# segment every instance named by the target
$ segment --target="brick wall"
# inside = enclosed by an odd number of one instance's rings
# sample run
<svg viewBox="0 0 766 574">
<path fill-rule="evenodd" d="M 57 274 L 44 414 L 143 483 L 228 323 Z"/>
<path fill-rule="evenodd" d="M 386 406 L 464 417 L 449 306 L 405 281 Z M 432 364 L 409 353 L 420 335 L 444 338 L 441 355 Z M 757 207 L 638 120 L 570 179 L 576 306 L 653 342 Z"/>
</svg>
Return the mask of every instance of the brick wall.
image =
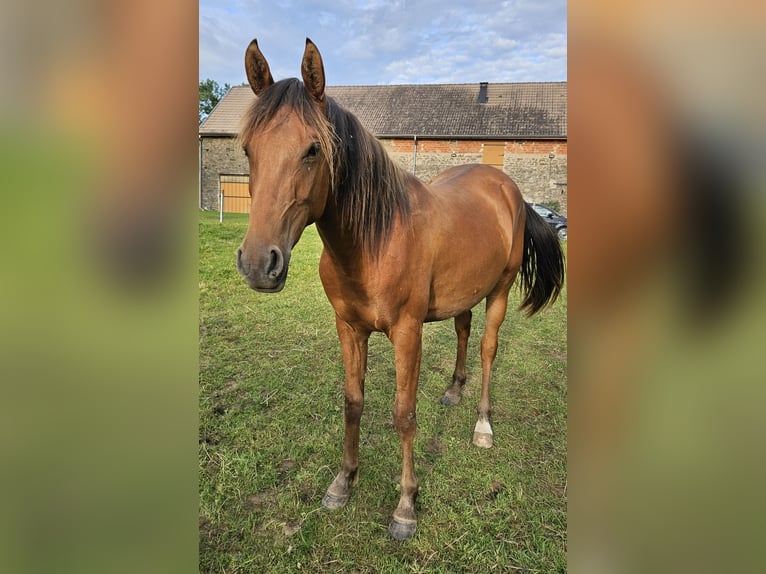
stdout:
<svg viewBox="0 0 766 574">
<path fill-rule="evenodd" d="M 567 210 L 567 141 L 527 141 L 525 142 L 506 142 L 504 160 L 504 171 L 515 180 L 525 199 L 533 203 L 558 203 L 558 210 L 566 216 Z M 552 159 L 549 154 L 554 154 Z"/>
<path fill-rule="evenodd" d="M 409 172 L 414 172 L 421 180 L 428 181 L 442 171 L 453 166 L 470 163 L 480 163 L 482 157 L 481 142 L 477 142 L 437 140 L 418 140 L 416 161 L 413 152 L 413 140 L 391 139 L 380 140 L 393 159 Z"/>
<path fill-rule="evenodd" d="M 557 203 L 562 213 L 567 214 L 567 142 L 562 140 L 542 140 L 538 141 L 505 141 L 503 169 L 518 185 L 525 199 L 530 202 L 541 203 Z M 417 144 L 416 175 L 427 182 L 440 172 L 452 166 L 470 163 L 482 163 L 483 140 L 419 140 Z M 413 172 L 413 139 L 390 139 L 381 141 L 394 159 L 408 171 Z"/>
<path fill-rule="evenodd" d="M 567 141 L 510 141 L 505 143 L 503 170 L 517 183 L 526 201 L 538 203 L 557 202 L 561 212 L 567 214 Z M 236 145 L 236 138 L 209 138 L 203 138 L 202 163 L 202 209 L 218 210 L 218 174 L 247 174 L 249 169 L 245 155 Z M 455 165 L 482 162 L 483 141 L 475 140 L 417 140 L 417 162 L 415 174 L 426 182 L 443 170 Z M 381 141 L 391 156 L 406 170 L 413 172 L 413 139 L 387 139 Z"/>
</svg>

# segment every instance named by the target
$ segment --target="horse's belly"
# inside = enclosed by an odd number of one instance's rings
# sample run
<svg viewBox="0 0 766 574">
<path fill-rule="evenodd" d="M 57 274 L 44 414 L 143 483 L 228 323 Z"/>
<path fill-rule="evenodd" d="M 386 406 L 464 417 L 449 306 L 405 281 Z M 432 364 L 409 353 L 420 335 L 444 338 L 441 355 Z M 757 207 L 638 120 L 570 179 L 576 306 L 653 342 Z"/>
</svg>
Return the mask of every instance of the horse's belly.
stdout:
<svg viewBox="0 0 766 574">
<path fill-rule="evenodd" d="M 469 264 L 455 262 L 451 269 L 443 270 L 436 274 L 432 283 L 430 300 L 426 321 L 435 321 L 451 318 L 474 307 L 500 284 L 506 275 L 508 261 L 497 257 L 494 262 L 487 262 L 483 265 L 473 266 Z"/>
<path fill-rule="evenodd" d="M 438 307 L 430 308 L 425 318 L 425 322 L 431 322 L 444 320 L 452 318 L 476 306 L 485 296 L 481 296 L 474 299 L 470 299 L 458 302 L 452 305 L 447 305 Z"/>
<path fill-rule="evenodd" d="M 481 289 L 475 288 L 469 292 L 463 293 L 453 293 L 434 298 L 429 306 L 428 312 L 426 318 L 426 322 L 437 321 L 452 318 L 476 306 L 481 300 L 485 298 L 491 289 Z"/>
</svg>

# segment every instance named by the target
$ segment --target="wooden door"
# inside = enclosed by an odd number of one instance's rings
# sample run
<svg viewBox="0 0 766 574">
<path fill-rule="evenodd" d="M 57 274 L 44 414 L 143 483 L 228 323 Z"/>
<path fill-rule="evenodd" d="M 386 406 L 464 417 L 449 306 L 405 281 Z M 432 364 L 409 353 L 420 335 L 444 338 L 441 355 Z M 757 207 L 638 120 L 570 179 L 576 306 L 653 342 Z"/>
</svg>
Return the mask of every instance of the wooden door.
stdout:
<svg viewBox="0 0 766 574">
<path fill-rule="evenodd" d="M 504 162 L 504 152 L 505 142 L 486 142 L 483 144 L 482 159 L 482 163 L 494 166 L 502 171 Z"/>
<path fill-rule="evenodd" d="M 251 200 L 249 192 L 249 176 L 245 175 L 220 175 L 220 189 L 223 195 L 223 211 L 227 213 L 250 213 L 250 208 Z"/>
</svg>

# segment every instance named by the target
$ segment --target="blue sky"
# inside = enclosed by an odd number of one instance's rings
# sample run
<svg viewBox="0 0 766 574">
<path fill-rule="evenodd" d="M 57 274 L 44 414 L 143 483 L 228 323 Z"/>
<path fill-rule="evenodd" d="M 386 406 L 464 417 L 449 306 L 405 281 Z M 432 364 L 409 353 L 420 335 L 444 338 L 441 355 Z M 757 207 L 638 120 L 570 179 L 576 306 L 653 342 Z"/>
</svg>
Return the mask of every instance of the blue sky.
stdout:
<svg viewBox="0 0 766 574">
<path fill-rule="evenodd" d="M 316 43 L 323 57 L 328 85 L 366 85 L 371 84 L 566 81 L 566 0 L 314 0 L 308 1 L 280 0 L 199 0 L 199 78 L 235 85 L 246 81 L 243 65 L 244 51 L 252 38 L 257 38 L 276 79 L 300 76 L 300 62 L 307 35 Z"/>
</svg>

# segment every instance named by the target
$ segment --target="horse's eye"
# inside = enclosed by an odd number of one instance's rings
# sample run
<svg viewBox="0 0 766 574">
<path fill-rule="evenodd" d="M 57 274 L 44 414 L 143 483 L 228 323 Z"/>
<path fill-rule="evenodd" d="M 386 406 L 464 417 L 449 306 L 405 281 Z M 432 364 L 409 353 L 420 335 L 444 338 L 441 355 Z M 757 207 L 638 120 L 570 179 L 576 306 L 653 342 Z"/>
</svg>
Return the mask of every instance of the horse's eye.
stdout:
<svg viewBox="0 0 766 574">
<path fill-rule="evenodd" d="M 314 141 L 308 149 L 305 156 L 305 159 L 312 159 L 317 157 L 319 153 L 320 148 L 320 144 Z"/>
</svg>

